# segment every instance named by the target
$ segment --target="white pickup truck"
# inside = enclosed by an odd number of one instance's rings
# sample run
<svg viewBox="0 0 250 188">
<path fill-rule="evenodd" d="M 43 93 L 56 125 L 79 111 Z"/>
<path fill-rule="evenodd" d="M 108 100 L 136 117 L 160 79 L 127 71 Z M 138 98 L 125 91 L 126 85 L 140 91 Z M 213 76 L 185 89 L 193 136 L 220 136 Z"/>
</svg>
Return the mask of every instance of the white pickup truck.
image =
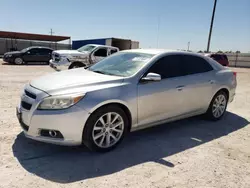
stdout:
<svg viewBox="0 0 250 188">
<path fill-rule="evenodd" d="M 78 68 L 81 67 L 85 67 L 98 62 L 104 58 L 110 55 L 119 51 L 120 50 L 116 47 L 108 46 L 104 45 L 88 44 L 76 50 L 61 50 L 53 51 L 52 54 L 52 58 L 50 61 L 50 67 L 58 71 L 68 69 Z"/>
</svg>

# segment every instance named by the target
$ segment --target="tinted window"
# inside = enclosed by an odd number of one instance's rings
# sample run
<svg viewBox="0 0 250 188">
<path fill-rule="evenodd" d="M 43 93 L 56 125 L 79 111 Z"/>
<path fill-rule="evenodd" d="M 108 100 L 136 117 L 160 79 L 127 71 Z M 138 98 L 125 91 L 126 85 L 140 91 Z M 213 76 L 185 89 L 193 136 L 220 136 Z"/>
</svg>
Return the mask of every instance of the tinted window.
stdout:
<svg viewBox="0 0 250 188">
<path fill-rule="evenodd" d="M 161 75 L 162 79 L 167 78 L 182 76 L 184 75 L 183 72 L 183 70 L 180 64 L 181 60 L 181 56 L 177 55 L 170 55 L 162 58 L 156 62 L 155 63 L 147 72 L 147 73 L 151 72 L 152 73 L 156 73 Z"/>
<path fill-rule="evenodd" d="M 107 57 L 107 49 L 102 48 L 102 49 L 97 50 L 94 54 L 94 56 L 105 57 Z"/>
<path fill-rule="evenodd" d="M 222 55 L 211 55 L 211 56 L 214 60 L 218 61 L 222 59 L 221 56 Z"/>
<path fill-rule="evenodd" d="M 207 72 L 213 70 L 213 69 L 209 63 L 204 59 L 196 56 L 187 55 L 183 55 L 182 60 L 182 65 L 184 69 L 185 75 L 200 73 Z"/>
<path fill-rule="evenodd" d="M 225 55 L 223 55 L 223 58 L 227 60 L 228 60 L 227 56 Z"/>
<path fill-rule="evenodd" d="M 27 51 L 30 55 L 37 55 L 39 52 L 40 51 L 36 48 L 32 48 L 34 49 L 29 49 L 31 50 Z"/>
<path fill-rule="evenodd" d="M 51 54 L 52 51 L 50 49 L 46 49 L 40 48 L 42 49 L 38 49 L 39 53 L 39 55 L 47 55 Z"/>
<path fill-rule="evenodd" d="M 117 52 L 117 49 L 111 49 L 110 52 L 110 54 L 113 54 Z"/>
</svg>

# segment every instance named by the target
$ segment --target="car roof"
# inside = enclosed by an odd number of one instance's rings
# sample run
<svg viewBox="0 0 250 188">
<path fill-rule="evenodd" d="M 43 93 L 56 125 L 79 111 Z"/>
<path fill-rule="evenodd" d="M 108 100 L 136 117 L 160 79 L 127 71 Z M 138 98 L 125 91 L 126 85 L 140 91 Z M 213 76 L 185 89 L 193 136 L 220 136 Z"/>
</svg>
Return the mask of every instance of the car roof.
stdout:
<svg viewBox="0 0 250 188">
<path fill-rule="evenodd" d="M 30 48 L 28 49 L 39 48 L 47 49 L 54 50 L 52 48 L 41 46 L 32 46 L 27 48 Z"/>
<path fill-rule="evenodd" d="M 88 44 L 86 45 L 90 45 L 98 47 L 107 47 L 111 48 L 120 49 L 118 48 L 113 46 L 105 45 L 92 44 Z"/>
<path fill-rule="evenodd" d="M 186 55 L 192 55 L 201 57 L 205 57 L 202 55 L 197 53 L 191 52 L 180 50 L 163 49 L 133 49 L 129 50 L 124 50 L 121 52 L 130 52 L 145 53 L 155 55 L 171 54 Z"/>
</svg>

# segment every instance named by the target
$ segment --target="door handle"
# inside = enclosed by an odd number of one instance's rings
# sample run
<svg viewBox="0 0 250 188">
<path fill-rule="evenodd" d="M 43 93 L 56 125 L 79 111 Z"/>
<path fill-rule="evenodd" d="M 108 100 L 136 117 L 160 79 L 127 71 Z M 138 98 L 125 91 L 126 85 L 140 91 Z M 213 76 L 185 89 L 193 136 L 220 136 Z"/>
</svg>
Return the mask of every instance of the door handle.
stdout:
<svg viewBox="0 0 250 188">
<path fill-rule="evenodd" d="M 209 80 L 210 84 L 214 84 L 215 82 L 215 80 Z"/>
<path fill-rule="evenodd" d="M 184 90 L 182 89 L 186 86 L 182 85 L 181 86 L 177 86 L 176 89 L 179 91 Z"/>
</svg>

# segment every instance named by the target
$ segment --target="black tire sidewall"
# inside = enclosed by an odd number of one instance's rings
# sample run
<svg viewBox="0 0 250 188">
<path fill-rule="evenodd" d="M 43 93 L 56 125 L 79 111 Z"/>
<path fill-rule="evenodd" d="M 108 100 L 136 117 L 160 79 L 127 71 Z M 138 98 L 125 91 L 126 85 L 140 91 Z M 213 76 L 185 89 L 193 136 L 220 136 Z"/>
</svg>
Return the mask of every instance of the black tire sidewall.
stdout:
<svg viewBox="0 0 250 188">
<path fill-rule="evenodd" d="M 228 103 L 228 98 L 227 94 L 223 91 L 220 91 L 216 93 L 212 100 L 206 113 L 208 119 L 215 121 L 221 119 L 224 115 L 226 111 Z M 215 117 L 212 111 L 214 101 L 217 97 L 219 95 L 224 95 L 227 101 L 226 100 L 226 105 L 225 109 L 223 113 L 220 117 Z"/>
<path fill-rule="evenodd" d="M 111 150 L 115 148 L 123 139 L 125 135 L 128 131 L 129 123 L 126 113 L 119 107 L 116 105 L 109 105 L 99 109 L 92 114 L 91 115 L 87 121 L 87 122 L 85 125 L 83 132 L 82 140 L 84 145 L 85 145 L 91 150 L 101 152 L 106 152 Z M 109 112 L 115 112 L 119 114 L 123 118 L 124 124 L 124 130 L 120 139 L 117 143 L 112 146 L 108 148 L 102 148 L 96 145 L 93 140 L 92 135 L 92 131 L 94 126 L 96 122 L 100 117 Z"/>
</svg>

